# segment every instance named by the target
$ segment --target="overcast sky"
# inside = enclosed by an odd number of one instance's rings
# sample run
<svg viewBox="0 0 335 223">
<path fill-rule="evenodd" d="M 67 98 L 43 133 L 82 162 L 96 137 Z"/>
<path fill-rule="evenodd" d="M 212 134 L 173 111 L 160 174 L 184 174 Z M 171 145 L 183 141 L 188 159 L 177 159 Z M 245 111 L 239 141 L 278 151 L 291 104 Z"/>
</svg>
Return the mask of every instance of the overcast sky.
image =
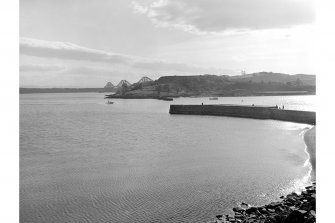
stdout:
<svg viewBox="0 0 335 223">
<path fill-rule="evenodd" d="M 314 8 L 314 0 L 97 0 L 20 0 L 20 87 L 103 87 L 107 81 L 117 84 L 120 80 L 125 79 L 132 83 L 138 81 L 143 75 L 155 79 L 164 75 L 196 75 L 209 73 L 220 75 L 238 75 L 243 69 L 248 73 L 263 71 L 281 72 L 291 74 L 303 73 L 314 74 L 314 35 L 313 24 L 315 19 Z"/>
</svg>

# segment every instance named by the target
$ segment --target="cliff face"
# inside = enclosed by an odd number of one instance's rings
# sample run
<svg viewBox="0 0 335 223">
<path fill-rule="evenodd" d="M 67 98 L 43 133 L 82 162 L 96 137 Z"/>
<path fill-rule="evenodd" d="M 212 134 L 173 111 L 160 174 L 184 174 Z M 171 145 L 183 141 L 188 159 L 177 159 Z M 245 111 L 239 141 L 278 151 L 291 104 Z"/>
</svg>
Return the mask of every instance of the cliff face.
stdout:
<svg viewBox="0 0 335 223">
<path fill-rule="evenodd" d="M 143 98 L 148 97 L 155 98 L 159 97 L 200 96 L 239 96 L 260 95 L 311 94 L 315 93 L 315 75 L 305 75 L 301 74 L 295 75 L 291 75 L 275 73 L 263 73 L 258 73 L 232 77 L 224 75 L 223 76 L 211 75 L 183 76 L 164 76 L 155 81 L 150 82 L 145 84 L 137 83 L 130 86 L 125 86 L 120 92 L 123 93 L 112 96 L 115 97 L 130 97 L 134 98 L 143 97 Z"/>
</svg>

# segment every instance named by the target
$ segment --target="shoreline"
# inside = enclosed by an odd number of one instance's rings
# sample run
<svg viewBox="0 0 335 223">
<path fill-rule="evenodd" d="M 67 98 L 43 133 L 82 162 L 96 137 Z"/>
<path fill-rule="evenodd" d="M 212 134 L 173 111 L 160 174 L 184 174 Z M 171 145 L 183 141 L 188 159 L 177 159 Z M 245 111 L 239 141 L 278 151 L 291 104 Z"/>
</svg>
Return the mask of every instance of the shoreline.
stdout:
<svg viewBox="0 0 335 223">
<path fill-rule="evenodd" d="M 304 135 L 304 139 L 306 146 L 306 151 L 309 155 L 309 162 L 311 165 L 312 166 L 311 179 L 313 182 L 316 178 L 316 127 L 314 124 L 314 126 L 306 131 Z"/>
<path fill-rule="evenodd" d="M 316 164 L 316 125 L 314 125 L 305 131 L 303 136 L 306 147 L 306 152 L 308 153 L 309 157 L 308 161 L 312 168 L 310 175 L 311 183 L 310 185 L 305 187 L 299 195 L 293 192 L 285 196 L 280 197 L 281 201 L 277 201 L 257 207 L 254 207 L 242 202 L 239 207 L 235 207 L 232 209 L 235 215 L 226 214 L 224 215 L 220 214 L 215 216 L 214 220 L 207 222 L 210 223 L 223 223 L 236 222 L 240 223 L 245 222 L 262 223 L 266 222 L 273 223 L 302 223 L 306 222 L 311 223 L 315 223 L 316 219 L 316 184 L 315 180 Z"/>
<path fill-rule="evenodd" d="M 307 96 L 316 95 L 315 92 L 309 92 L 305 93 L 290 93 L 286 94 L 282 93 L 268 93 L 266 94 L 262 93 L 258 93 L 246 95 L 222 95 L 214 94 L 194 95 L 190 94 L 184 95 L 186 94 L 172 95 L 163 95 L 161 96 L 156 94 L 146 95 L 139 94 L 137 95 L 124 95 L 106 94 L 104 98 L 107 99 L 158 99 L 164 97 L 178 98 L 182 97 L 189 98 L 197 98 L 218 97 L 253 97 L 274 96 Z"/>
</svg>

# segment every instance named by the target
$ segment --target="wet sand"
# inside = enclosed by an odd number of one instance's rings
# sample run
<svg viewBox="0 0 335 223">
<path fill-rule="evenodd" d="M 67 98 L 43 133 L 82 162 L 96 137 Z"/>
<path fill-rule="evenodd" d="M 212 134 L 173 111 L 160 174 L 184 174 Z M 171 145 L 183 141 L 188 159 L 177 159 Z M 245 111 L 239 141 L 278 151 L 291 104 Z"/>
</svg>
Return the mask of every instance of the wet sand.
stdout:
<svg viewBox="0 0 335 223">
<path fill-rule="evenodd" d="M 312 172 L 312 180 L 315 180 L 316 166 L 316 126 L 313 127 L 305 133 L 304 138 L 305 142 L 307 146 L 307 150 L 310 156 L 310 161 L 313 169 Z"/>
<path fill-rule="evenodd" d="M 244 203 L 238 207 L 233 208 L 234 215 L 220 214 L 215 217 L 213 221 L 209 221 L 209 223 L 226 222 L 250 222 L 248 221 L 257 222 L 274 222 L 274 218 L 278 220 L 275 222 L 309 222 L 314 223 L 316 219 L 315 205 L 316 201 L 315 197 L 316 191 L 315 173 L 316 169 L 316 126 L 314 126 L 305 132 L 304 137 L 305 142 L 310 159 L 310 162 L 312 166 L 312 171 L 311 175 L 313 183 L 305 188 L 299 196 L 294 192 L 286 196 L 280 197 L 281 201 L 273 202 L 259 207 L 255 207 L 247 205 L 246 206 L 251 208 L 245 209 L 245 204 Z"/>
</svg>

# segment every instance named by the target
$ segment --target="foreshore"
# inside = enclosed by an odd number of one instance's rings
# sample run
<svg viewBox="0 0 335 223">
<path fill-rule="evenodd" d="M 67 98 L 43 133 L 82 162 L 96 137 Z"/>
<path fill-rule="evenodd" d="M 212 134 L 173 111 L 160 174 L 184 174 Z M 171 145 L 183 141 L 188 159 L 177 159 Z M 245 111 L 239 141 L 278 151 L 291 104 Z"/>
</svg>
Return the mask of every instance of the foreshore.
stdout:
<svg viewBox="0 0 335 223">
<path fill-rule="evenodd" d="M 207 223 L 226 223 L 230 222 L 245 223 L 307 223 L 315 223 L 316 219 L 316 187 L 315 176 L 316 142 L 316 126 L 314 126 L 304 133 L 304 140 L 307 147 L 307 151 L 309 154 L 309 162 L 311 163 L 312 169 L 311 178 L 313 183 L 305 188 L 300 195 L 293 192 L 285 196 L 280 197 L 281 201 L 274 202 L 258 207 L 252 207 L 247 204 L 242 202 L 240 206 L 233 208 L 234 215 L 225 214 L 219 214 L 212 220 Z"/>
<path fill-rule="evenodd" d="M 311 174 L 312 180 L 315 180 L 316 174 L 316 126 L 313 126 L 312 128 L 305 132 L 304 137 L 305 143 L 307 147 L 307 151 L 309 154 L 309 159 L 310 163 L 312 166 L 312 172 Z"/>
</svg>

